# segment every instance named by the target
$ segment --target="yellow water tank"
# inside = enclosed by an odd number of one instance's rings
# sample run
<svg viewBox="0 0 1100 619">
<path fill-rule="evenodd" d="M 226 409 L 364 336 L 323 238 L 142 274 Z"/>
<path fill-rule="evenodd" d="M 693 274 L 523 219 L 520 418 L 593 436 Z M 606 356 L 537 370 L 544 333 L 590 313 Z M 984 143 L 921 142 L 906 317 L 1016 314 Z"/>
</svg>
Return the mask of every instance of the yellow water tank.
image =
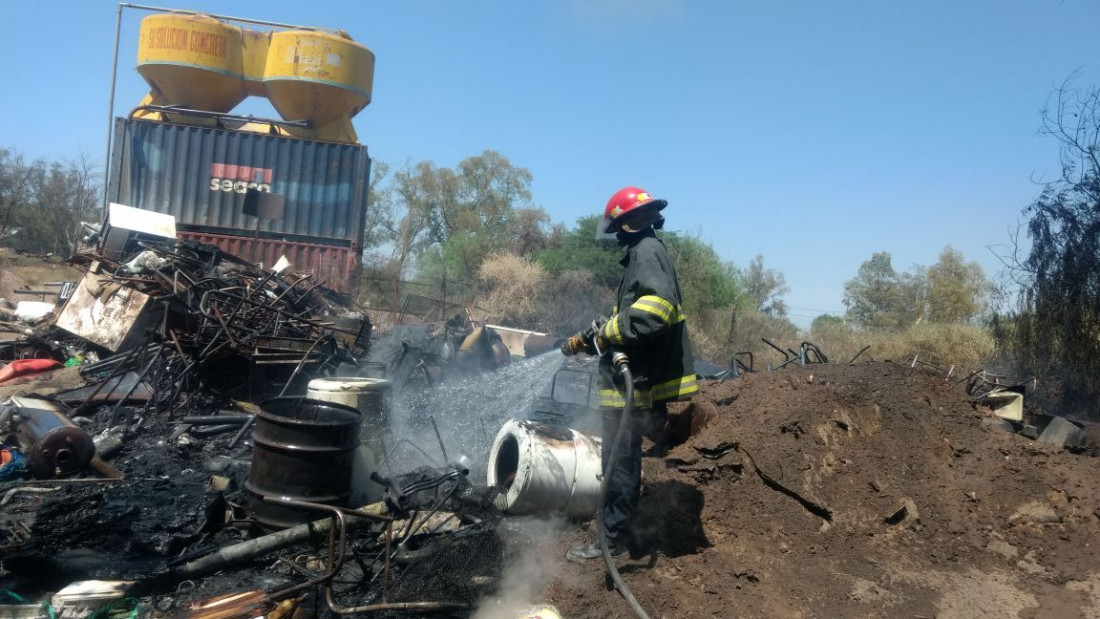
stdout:
<svg viewBox="0 0 1100 619">
<path fill-rule="evenodd" d="M 168 13 L 148 16 L 142 20 L 137 69 L 152 89 L 141 105 L 172 106 L 226 115 L 249 95 L 267 97 L 284 121 L 305 121 L 309 126 L 273 126 L 269 123 L 249 124 L 246 129 L 295 135 L 299 137 L 346 142 L 358 142 L 350 119 L 370 103 L 375 59 L 371 51 L 342 32 L 333 33 L 304 29 L 264 32 L 235 27 L 211 16 L 189 13 Z M 139 109 L 134 115 L 143 118 L 203 125 L 215 125 L 216 118 Z"/>
<path fill-rule="evenodd" d="M 247 97 L 243 81 L 242 42 L 241 30 L 211 17 L 195 14 L 178 14 L 169 13 L 147 16 L 141 22 L 137 69 L 152 89 L 148 102 L 159 105 L 178 105 L 186 108 L 227 113 Z"/>
<path fill-rule="evenodd" d="M 272 33 L 263 78 L 264 87 L 273 106 L 285 120 L 306 120 L 312 123 L 317 134 L 332 139 L 344 139 L 348 131 L 354 141 L 350 119 L 370 103 L 375 59 L 372 52 L 343 34 L 301 30 L 290 30 Z"/>
</svg>

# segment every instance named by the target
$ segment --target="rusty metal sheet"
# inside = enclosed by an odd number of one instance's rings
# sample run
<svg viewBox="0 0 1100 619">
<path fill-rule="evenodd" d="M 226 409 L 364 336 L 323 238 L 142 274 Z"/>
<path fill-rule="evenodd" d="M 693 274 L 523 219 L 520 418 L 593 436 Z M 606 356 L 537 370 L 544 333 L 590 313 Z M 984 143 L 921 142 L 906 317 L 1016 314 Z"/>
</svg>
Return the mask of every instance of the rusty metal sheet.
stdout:
<svg viewBox="0 0 1100 619">
<path fill-rule="evenodd" d="M 134 288 L 113 283 L 109 278 L 90 273 L 86 273 L 61 311 L 56 321 L 55 326 L 113 352 L 123 351 L 146 341 L 143 331 L 150 317 L 150 297 Z"/>
</svg>

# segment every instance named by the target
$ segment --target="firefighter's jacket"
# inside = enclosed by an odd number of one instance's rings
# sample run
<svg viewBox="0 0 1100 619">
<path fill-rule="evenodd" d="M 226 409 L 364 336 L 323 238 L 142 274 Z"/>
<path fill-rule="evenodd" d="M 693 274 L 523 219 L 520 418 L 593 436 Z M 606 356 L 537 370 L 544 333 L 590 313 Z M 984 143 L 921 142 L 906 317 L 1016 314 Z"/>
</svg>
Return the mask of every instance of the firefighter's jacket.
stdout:
<svg viewBox="0 0 1100 619">
<path fill-rule="evenodd" d="M 635 407 L 647 408 L 656 402 L 689 399 L 699 391 L 685 319 L 681 309 L 682 297 L 675 269 L 665 246 L 650 229 L 629 243 L 621 263 L 625 269 L 617 294 L 615 309 L 599 331 L 611 346 L 620 348 L 628 357 L 631 371 L 635 378 Z M 600 362 L 600 406 L 621 408 L 625 403 L 625 389 L 610 363 L 607 355 Z"/>
</svg>

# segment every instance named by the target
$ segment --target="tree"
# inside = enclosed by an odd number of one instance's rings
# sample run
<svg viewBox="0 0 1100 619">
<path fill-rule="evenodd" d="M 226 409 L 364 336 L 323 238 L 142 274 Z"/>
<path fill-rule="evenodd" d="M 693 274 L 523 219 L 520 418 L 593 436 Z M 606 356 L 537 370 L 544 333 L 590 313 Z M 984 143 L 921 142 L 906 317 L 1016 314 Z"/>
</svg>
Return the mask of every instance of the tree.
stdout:
<svg viewBox="0 0 1100 619">
<path fill-rule="evenodd" d="M 763 263 L 763 255 L 757 255 L 750 263 L 744 274 L 743 279 L 745 292 L 750 302 L 756 310 L 770 316 L 785 317 L 787 313 L 787 305 L 781 297 L 790 291 L 786 284 L 783 274 L 772 269 L 765 269 Z"/>
<path fill-rule="evenodd" d="M 844 319 L 838 316 L 826 314 L 823 314 L 816 317 L 812 322 L 810 328 L 811 334 L 815 336 L 845 330 L 847 327 Z"/>
<path fill-rule="evenodd" d="M 897 305 L 893 308 L 896 328 L 907 328 L 918 324 L 927 317 L 929 286 L 926 267 L 914 264 L 909 271 L 897 274 Z"/>
<path fill-rule="evenodd" d="M 43 161 L 37 161 L 30 165 L 26 164 L 22 156 L 8 149 L 0 149 L 0 238 L 4 238 L 13 224 L 16 210 L 31 202 L 31 176 L 46 166 Z"/>
<path fill-rule="evenodd" d="M 846 282 L 844 289 L 844 302 L 849 320 L 859 326 L 873 329 L 895 327 L 899 320 L 898 312 L 902 299 L 899 289 L 899 277 L 891 263 L 891 255 L 887 252 L 875 252 L 870 259 L 861 264 L 855 278 Z"/>
<path fill-rule="evenodd" d="M 1068 80 L 1052 97 L 1053 101 L 1043 112 L 1041 133 L 1055 138 L 1060 144 L 1062 175 L 1046 185 L 1037 200 L 1024 210 L 1031 247 L 1025 261 L 1016 264 L 1017 278 L 1024 286 L 1019 313 L 1015 318 L 1011 343 L 1023 367 L 1041 376 L 1061 375 L 1064 379 L 1063 389 L 1067 402 L 1084 402 L 1095 412 L 1100 408 L 1100 277 L 1100 87 L 1073 88 Z"/>
<path fill-rule="evenodd" d="M 621 249 L 613 242 L 601 241 L 597 239 L 596 231 L 601 219 L 598 215 L 592 215 L 578 219 L 574 228 L 560 234 L 558 242 L 536 253 L 536 260 L 552 275 L 559 276 L 566 272 L 577 271 L 589 273 L 597 284 L 609 288 L 617 286 L 623 269 L 619 264 L 622 254 Z"/>
<path fill-rule="evenodd" d="M 750 302 L 744 292 L 740 274 L 732 263 L 721 259 L 712 247 L 696 235 L 686 235 L 674 232 L 664 232 L 662 237 L 675 264 L 686 311 L 690 313 L 706 310 L 739 306 L 745 308 Z"/>
<path fill-rule="evenodd" d="M 512 251 L 521 255 L 532 255 L 545 245 L 549 218 L 542 209 L 530 204 L 532 175 L 527 169 L 514 166 L 506 158 L 491 149 L 462 160 L 455 169 L 437 168 L 432 162 L 424 161 L 394 173 L 392 190 L 395 204 L 390 230 L 393 246 L 393 259 L 403 270 L 410 258 L 416 258 L 421 275 L 471 280 L 476 279 L 481 263 L 493 252 Z"/>
<path fill-rule="evenodd" d="M 385 162 L 374 160 L 371 167 L 371 176 L 368 189 L 368 207 L 364 226 L 363 243 L 364 250 L 369 250 L 394 241 L 394 222 L 395 216 L 392 186 L 383 184 L 389 175 L 390 167 Z"/>
<path fill-rule="evenodd" d="M 928 296 L 928 313 L 930 321 L 940 323 L 968 323 L 985 311 L 992 288 L 978 262 L 965 262 L 962 253 L 949 246 L 943 249 L 936 264 L 927 270 Z"/>
<path fill-rule="evenodd" d="M 445 213 L 450 209 L 445 205 L 454 201 L 454 175 L 448 170 L 438 171 L 431 162 L 424 161 L 412 166 L 408 165 L 394 174 L 392 188 L 395 203 L 393 216 L 389 218 L 388 235 L 392 243 L 392 260 L 397 274 L 403 274 L 409 260 L 422 252 L 433 243 L 450 238 Z"/>
<path fill-rule="evenodd" d="M 83 233 L 82 222 L 97 223 L 100 218 L 100 187 L 97 181 L 96 165 L 83 153 L 73 160 L 48 162 L 39 159 L 28 165 L 20 157 L 7 150 L 0 150 L 0 241 L 19 250 L 67 255 L 74 252 Z"/>
</svg>

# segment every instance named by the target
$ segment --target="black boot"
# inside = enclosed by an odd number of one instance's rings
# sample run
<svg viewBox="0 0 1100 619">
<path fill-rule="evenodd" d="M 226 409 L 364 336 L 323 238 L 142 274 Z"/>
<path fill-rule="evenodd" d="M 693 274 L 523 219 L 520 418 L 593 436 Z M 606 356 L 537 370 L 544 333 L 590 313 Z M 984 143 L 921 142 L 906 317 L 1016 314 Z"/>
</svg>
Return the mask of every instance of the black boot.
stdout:
<svg viewBox="0 0 1100 619">
<path fill-rule="evenodd" d="M 582 562 L 602 557 L 602 552 L 598 541 L 594 540 L 589 542 L 576 545 L 570 548 L 566 556 L 568 560 L 576 562 Z M 612 558 L 619 558 L 627 555 L 629 552 L 627 545 L 614 539 L 608 539 L 608 549 Z"/>
</svg>

